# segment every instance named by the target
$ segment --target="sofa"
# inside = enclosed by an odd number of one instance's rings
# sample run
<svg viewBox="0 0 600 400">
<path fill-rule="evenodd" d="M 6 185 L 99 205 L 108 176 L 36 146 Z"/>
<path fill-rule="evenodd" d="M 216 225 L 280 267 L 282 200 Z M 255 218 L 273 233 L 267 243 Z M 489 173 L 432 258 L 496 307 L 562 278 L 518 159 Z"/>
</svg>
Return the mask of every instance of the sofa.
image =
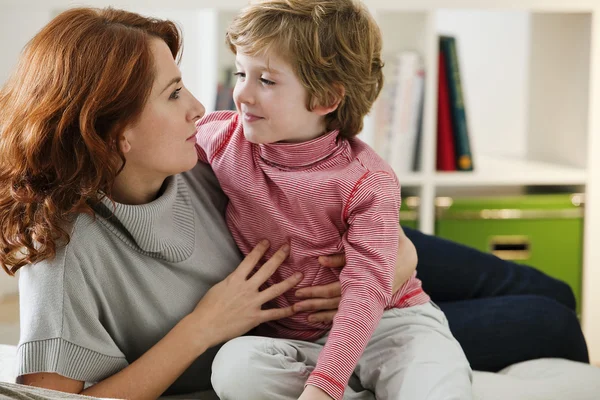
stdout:
<svg viewBox="0 0 600 400">
<path fill-rule="evenodd" d="M 600 400 L 600 368 L 586 364 L 560 359 L 538 359 L 515 364 L 495 373 L 475 371 L 473 378 L 474 399 L 479 400 Z M 83 396 L 67 396 L 63 393 L 15 385 L 16 346 L 0 345 L 0 398 L 39 399 L 91 399 Z M 212 400 L 219 400 L 213 392 L 202 392 L 178 396 L 163 396 L 161 400 L 189 399 Z M 270 398 L 266 394 L 265 399 Z"/>
</svg>

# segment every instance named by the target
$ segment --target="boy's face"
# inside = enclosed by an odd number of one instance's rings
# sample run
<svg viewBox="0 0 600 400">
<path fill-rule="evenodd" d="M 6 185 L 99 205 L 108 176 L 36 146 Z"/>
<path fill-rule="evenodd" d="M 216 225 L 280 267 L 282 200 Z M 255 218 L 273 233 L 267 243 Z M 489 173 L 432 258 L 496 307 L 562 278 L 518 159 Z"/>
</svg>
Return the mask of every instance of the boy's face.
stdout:
<svg viewBox="0 0 600 400">
<path fill-rule="evenodd" d="M 316 112 L 312 112 L 306 109 L 307 92 L 289 63 L 273 54 L 262 56 L 250 56 L 238 48 L 236 56 L 237 80 L 233 94 L 234 100 L 242 121 L 246 139 L 253 143 L 264 144 L 279 142 L 302 142 L 318 137 L 325 132 L 325 121 L 323 116 Z"/>
</svg>

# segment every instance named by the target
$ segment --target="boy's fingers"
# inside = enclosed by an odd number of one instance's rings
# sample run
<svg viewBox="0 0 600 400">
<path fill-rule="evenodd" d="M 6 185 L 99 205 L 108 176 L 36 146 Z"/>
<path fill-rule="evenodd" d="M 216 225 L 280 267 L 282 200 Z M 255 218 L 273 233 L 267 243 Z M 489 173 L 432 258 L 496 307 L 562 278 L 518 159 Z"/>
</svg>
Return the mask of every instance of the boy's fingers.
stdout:
<svg viewBox="0 0 600 400">
<path fill-rule="evenodd" d="M 311 314 L 307 318 L 309 322 L 313 322 L 330 323 L 332 322 L 337 312 L 337 310 L 335 311 L 324 311 Z"/>
<path fill-rule="evenodd" d="M 304 300 L 298 303 L 293 306 L 295 312 L 306 311 L 316 311 L 333 310 L 337 310 L 341 299 L 341 297 L 335 297 L 337 298 L 325 299 L 312 299 Z"/>
<path fill-rule="evenodd" d="M 321 256 L 317 259 L 322 266 L 336 268 L 343 267 L 345 264 L 345 255 L 343 254 L 338 254 L 334 255 L 326 256 Z"/>
<path fill-rule="evenodd" d="M 333 298 L 341 296 L 341 286 L 339 282 L 335 282 L 327 285 L 307 287 L 296 291 L 295 295 L 300 298 Z"/>
</svg>

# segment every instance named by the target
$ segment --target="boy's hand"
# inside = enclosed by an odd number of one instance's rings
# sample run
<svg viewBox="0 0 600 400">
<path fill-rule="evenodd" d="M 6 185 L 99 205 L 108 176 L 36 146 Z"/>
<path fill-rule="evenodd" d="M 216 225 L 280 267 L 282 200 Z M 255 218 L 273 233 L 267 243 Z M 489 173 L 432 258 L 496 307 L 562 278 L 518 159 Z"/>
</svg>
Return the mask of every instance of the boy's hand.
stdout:
<svg viewBox="0 0 600 400">
<path fill-rule="evenodd" d="M 311 385 L 307 385 L 302 394 L 298 400 L 334 400 L 328 394 L 319 388 Z"/>
</svg>

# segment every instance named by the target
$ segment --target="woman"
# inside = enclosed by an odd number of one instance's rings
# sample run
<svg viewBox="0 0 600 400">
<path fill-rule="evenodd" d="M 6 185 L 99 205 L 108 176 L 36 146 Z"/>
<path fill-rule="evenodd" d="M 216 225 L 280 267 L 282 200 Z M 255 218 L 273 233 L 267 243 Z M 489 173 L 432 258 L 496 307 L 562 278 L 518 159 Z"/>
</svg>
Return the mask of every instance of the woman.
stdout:
<svg viewBox="0 0 600 400">
<path fill-rule="evenodd" d="M 20 383 L 101 397 L 154 398 L 165 392 L 186 393 L 210 387 L 210 364 L 219 344 L 248 331 L 262 322 L 291 315 L 292 309 L 261 309 L 266 302 L 300 283 L 302 277 L 294 277 L 261 293 L 259 288 L 287 254 L 284 248 L 267 252 L 268 244 L 260 244 L 243 262 L 226 228 L 222 213 L 226 201 L 210 169 L 196 162 L 193 138 L 195 121 L 205 112 L 202 106 L 184 87 L 175 61 L 180 49 L 180 36 L 173 24 L 117 10 L 76 9 L 64 12 L 47 25 L 27 46 L 15 74 L 0 93 L 0 263 L 10 274 L 21 267 L 21 342 L 19 348 Z M 486 297 L 497 280 L 477 294 L 451 285 L 460 270 L 440 270 L 469 260 L 473 274 L 483 255 L 413 232 L 423 263 L 422 275 L 430 268 L 444 276 L 446 294 L 453 299 Z M 324 311 L 314 317 L 329 320 L 339 300 L 339 285 L 303 289 L 298 295 L 311 298 L 304 306 Z M 400 249 L 400 278 L 410 275 L 416 262 L 414 247 Z M 247 277 L 265 253 L 270 256 L 257 274 Z M 510 307 L 501 309 L 509 316 L 515 304 L 526 304 L 528 299 L 515 298 Z M 474 325 L 473 335 L 487 335 L 486 327 Z M 435 277 L 429 290 L 435 300 L 438 281 Z M 508 344 L 511 329 L 495 340 Z M 454 326 L 462 327 L 462 312 L 456 312 Z M 334 257 L 322 262 L 339 266 L 344 263 Z M 435 254 L 450 262 L 454 265 L 436 264 Z M 486 315 L 486 308 L 472 306 L 476 313 Z M 542 350 L 550 357 L 555 346 L 549 345 Z M 549 311 L 555 303 L 545 305 Z"/>
</svg>

